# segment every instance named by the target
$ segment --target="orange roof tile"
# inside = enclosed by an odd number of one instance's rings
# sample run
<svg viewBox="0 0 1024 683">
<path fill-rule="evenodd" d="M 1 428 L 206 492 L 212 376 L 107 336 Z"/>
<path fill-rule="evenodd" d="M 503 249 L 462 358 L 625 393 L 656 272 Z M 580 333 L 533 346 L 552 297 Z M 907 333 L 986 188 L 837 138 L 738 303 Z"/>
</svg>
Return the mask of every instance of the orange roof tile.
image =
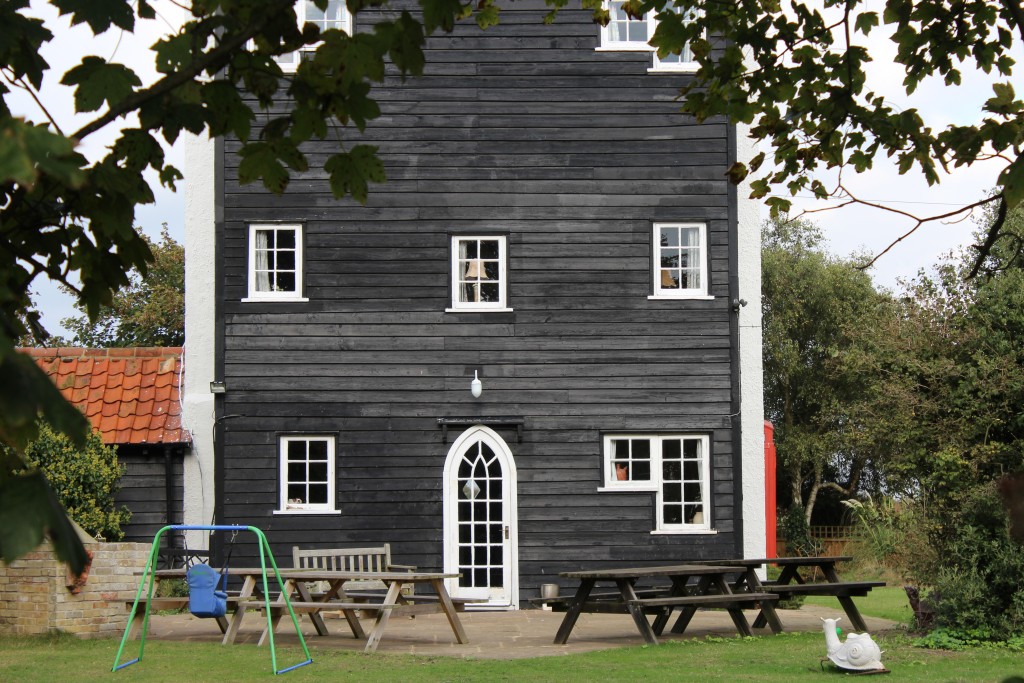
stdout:
<svg viewBox="0 0 1024 683">
<path fill-rule="evenodd" d="M 80 408 L 107 444 L 189 443 L 191 437 L 181 423 L 180 395 L 182 383 L 182 347 L 155 347 L 128 349 L 36 348 L 19 350 L 34 358 L 39 368 L 50 377 L 66 399 Z"/>
</svg>

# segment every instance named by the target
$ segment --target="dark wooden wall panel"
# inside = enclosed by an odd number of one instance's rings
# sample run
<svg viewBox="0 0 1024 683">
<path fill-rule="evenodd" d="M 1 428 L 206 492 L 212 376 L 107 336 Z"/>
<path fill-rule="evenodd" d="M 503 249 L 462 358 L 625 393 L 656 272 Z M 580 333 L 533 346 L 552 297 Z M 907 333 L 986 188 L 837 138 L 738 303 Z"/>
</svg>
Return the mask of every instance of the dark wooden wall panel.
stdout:
<svg viewBox="0 0 1024 683">
<path fill-rule="evenodd" d="M 679 114 L 676 98 L 685 74 L 650 74 L 647 53 L 595 51 L 599 33 L 586 10 L 564 10 L 554 24 L 544 25 L 544 3 L 530 0 L 503 8 L 501 25 L 484 33 L 469 25 L 428 41 L 426 76 L 404 82 L 393 72 L 375 92 L 383 114 L 363 131 L 342 130 L 344 144 L 377 144 L 390 181 L 373 188 L 366 206 L 332 197 L 321 166 L 338 142 L 309 144 L 310 170 L 296 174 L 283 197 L 236 183 L 238 142 L 226 141 L 222 236 L 225 404 L 222 507 L 226 523 L 254 524 L 264 529 L 281 559 L 293 545 L 336 545 L 391 542 L 396 561 L 440 570 L 442 562 L 442 470 L 456 427 L 444 442 L 436 419 L 445 416 L 512 416 L 524 419 L 522 442 L 513 429 L 496 429 L 512 448 L 518 470 L 519 568 L 522 597 L 536 596 L 538 585 L 580 565 L 667 562 L 727 556 L 737 552 L 732 380 L 735 340 L 730 337 L 731 195 L 725 178 L 732 130 L 722 121 L 698 123 Z M 615 431 L 692 432 L 711 436 L 714 535 L 654 535 L 654 494 L 600 491 L 602 434 Z M 279 434 L 305 432 L 337 435 L 338 515 L 277 515 Z M 508 235 L 510 313 L 444 313 L 449 303 L 449 245 L 452 232 Z M 248 223 L 261 221 L 298 222 L 304 225 L 306 303 L 245 303 Z M 651 223 L 670 220 L 707 222 L 711 300 L 651 301 Z M 480 369 L 484 396 L 474 401 L 468 386 L 474 369 Z M 356 21 L 373 22 L 372 10 Z"/>
<path fill-rule="evenodd" d="M 180 447 L 174 446 L 171 456 L 171 501 L 168 507 L 166 467 L 164 447 L 160 445 L 150 446 L 122 446 L 118 448 L 118 462 L 125 467 L 125 473 L 120 480 L 120 489 L 115 497 L 117 507 L 126 506 L 131 513 L 130 521 L 123 529 L 125 541 L 151 543 L 157 531 L 165 525 L 182 523 L 183 498 L 183 462 Z M 171 519 L 167 519 L 169 506 L 171 511 Z"/>
</svg>

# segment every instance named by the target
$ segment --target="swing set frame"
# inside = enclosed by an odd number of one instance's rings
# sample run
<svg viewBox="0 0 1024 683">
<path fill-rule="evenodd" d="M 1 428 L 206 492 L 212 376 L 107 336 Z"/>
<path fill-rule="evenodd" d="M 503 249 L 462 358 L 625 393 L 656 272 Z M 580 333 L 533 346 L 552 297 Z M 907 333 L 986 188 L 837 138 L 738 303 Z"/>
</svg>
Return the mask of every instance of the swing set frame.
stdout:
<svg viewBox="0 0 1024 683">
<path fill-rule="evenodd" d="M 262 572 L 262 585 L 269 637 L 272 671 L 279 675 L 312 663 L 311 655 L 301 631 L 298 619 L 284 588 L 284 583 L 266 537 L 261 530 L 253 526 L 231 525 L 166 525 L 155 534 L 148 561 L 131 610 L 126 628 L 111 671 L 115 672 L 142 660 L 144 653 L 145 643 L 149 622 L 150 610 L 156 586 L 155 573 L 161 536 L 167 531 L 231 531 L 235 533 L 242 531 L 248 531 L 257 535 L 260 553 L 260 565 Z M 278 583 L 280 593 L 287 608 L 306 659 L 302 662 L 278 670 L 270 601 L 270 594 L 268 578 L 268 559 Z M 124 663 L 120 663 L 132 623 L 136 616 L 142 594 L 148 583 L 148 588 L 138 656 Z"/>
</svg>

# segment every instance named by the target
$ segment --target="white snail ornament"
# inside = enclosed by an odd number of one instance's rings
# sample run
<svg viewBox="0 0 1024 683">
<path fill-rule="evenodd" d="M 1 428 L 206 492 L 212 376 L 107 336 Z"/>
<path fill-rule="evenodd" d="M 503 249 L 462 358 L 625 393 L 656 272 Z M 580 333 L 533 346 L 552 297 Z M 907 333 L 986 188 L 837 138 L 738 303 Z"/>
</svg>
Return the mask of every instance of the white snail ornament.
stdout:
<svg viewBox="0 0 1024 683">
<path fill-rule="evenodd" d="M 870 671 L 886 671 L 880 660 L 882 652 L 868 633 L 852 633 L 848 634 L 845 642 L 840 642 L 836 626 L 839 619 L 822 619 L 828 658 L 840 669 L 863 672 Z"/>
</svg>

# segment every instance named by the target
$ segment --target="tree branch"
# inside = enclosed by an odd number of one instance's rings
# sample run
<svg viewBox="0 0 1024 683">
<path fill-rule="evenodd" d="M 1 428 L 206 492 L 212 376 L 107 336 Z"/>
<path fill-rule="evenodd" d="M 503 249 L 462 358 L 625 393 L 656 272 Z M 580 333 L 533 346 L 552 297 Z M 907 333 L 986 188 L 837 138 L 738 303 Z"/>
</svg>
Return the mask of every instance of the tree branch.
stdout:
<svg viewBox="0 0 1024 683">
<path fill-rule="evenodd" d="M 267 23 L 265 18 L 264 21 L 252 24 L 247 29 L 232 35 L 225 41 L 220 43 L 213 49 L 192 62 L 185 68 L 167 76 L 148 88 L 137 92 L 131 96 L 124 99 L 106 113 L 75 132 L 72 137 L 80 140 L 101 129 L 113 121 L 137 109 L 150 100 L 157 98 L 185 84 L 212 67 L 218 67 L 236 51 L 260 32 Z M 283 8 L 292 6 L 292 0 L 274 0 L 275 4 Z M 269 11 L 264 17 L 270 17 Z"/>
</svg>

